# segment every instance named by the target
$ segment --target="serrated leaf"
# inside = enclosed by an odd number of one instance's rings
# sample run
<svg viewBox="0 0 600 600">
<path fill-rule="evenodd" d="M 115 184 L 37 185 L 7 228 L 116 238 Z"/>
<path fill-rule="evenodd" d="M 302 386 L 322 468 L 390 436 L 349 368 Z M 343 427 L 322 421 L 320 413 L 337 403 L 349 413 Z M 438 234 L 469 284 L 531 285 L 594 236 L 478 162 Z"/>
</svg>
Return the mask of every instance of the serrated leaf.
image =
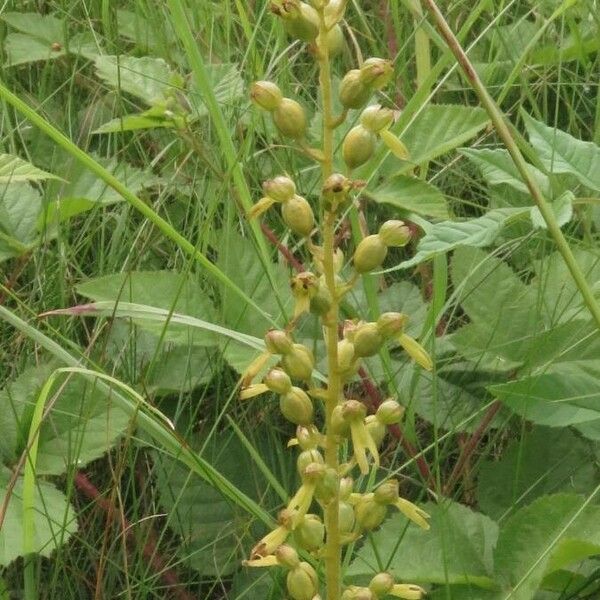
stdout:
<svg viewBox="0 0 600 600">
<path fill-rule="evenodd" d="M 503 588 L 503 593 L 512 600 L 532 600 L 544 576 L 590 556 L 600 554 L 600 507 L 592 504 L 584 507 L 584 498 L 576 495 L 558 494 L 542 497 L 513 515 L 501 528 L 494 556 L 496 575 Z"/>
<path fill-rule="evenodd" d="M 170 87 L 170 82 L 174 74 L 163 59 L 151 57 L 135 57 L 123 55 L 103 55 L 96 57 L 94 61 L 97 76 L 111 86 L 117 89 L 130 94 L 138 98 L 148 105 L 158 102 L 163 101 Z"/>
<path fill-rule="evenodd" d="M 66 496 L 51 484 L 45 481 L 37 480 L 34 495 L 34 519 L 35 535 L 33 543 L 34 552 L 47 557 L 55 550 L 68 541 L 77 530 L 76 515 Z M 0 566 L 7 566 L 17 558 L 23 555 L 23 477 L 18 477 L 14 488 L 10 492 L 10 498 L 0 532 Z M 11 473 L 5 467 L 0 467 L 0 506 L 5 501 Z"/>
<path fill-rule="evenodd" d="M 111 406 L 105 395 L 95 391 L 94 387 L 80 378 L 72 378 L 60 391 L 59 395 L 43 423 L 39 438 L 39 449 L 35 472 L 39 475 L 59 475 L 66 471 L 69 465 L 76 464 L 83 465 L 101 456 L 109 449 L 128 426 L 129 418 L 122 410 Z M 34 406 L 41 388 L 54 369 L 50 364 L 28 368 L 13 382 L 0 391 L 0 412 L 4 413 L 9 426 L 3 433 L 6 437 L 0 446 L 0 451 L 7 463 L 13 462 L 25 447 Z"/>
<path fill-rule="evenodd" d="M 585 186 L 596 191 L 600 191 L 600 148 L 596 143 L 579 140 L 561 130 L 548 126 L 541 122 L 534 119 L 525 113 L 522 113 L 531 143 L 534 147 L 539 158 L 550 172 L 557 173 L 569 173 L 573 175 Z"/>
<path fill-rule="evenodd" d="M 42 170 L 36 167 L 30 163 L 16 156 L 8 154 L 0 154 L 0 184 L 31 181 L 38 181 L 48 179 L 62 179 L 57 176 Z"/>
<path fill-rule="evenodd" d="M 377 203 L 386 204 L 407 212 L 413 212 L 417 214 L 439 218 L 448 218 L 449 214 L 446 199 L 440 190 L 433 185 L 417 178 L 403 175 L 399 175 L 392 178 L 374 190 L 366 192 L 368 196 Z"/>
<path fill-rule="evenodd" d="M 106 301 L 130 303 L 163 309 L 169 313 L 154 322 L 141 318 L 133 321 L 141 327 L 157 336 L 164 335 L 164 340 L 185 345 L 192 344 L 211 347 L 217 343 L 215 336 L 210 332 L 180 324 L 169 323 L 168 315 L 172 312 L 199 318 L 203 320 L 214 322 L 214 309 L 204 289 L 193 276 L 169 271 L 139 271 L 127 273 L 121 273 L 100 277 L 78 285 L 76 289 L 82 295 L 97 301 Z"/>
<path fill-rule="evenodd" d="M 458 584 L 468 584 L 494 589 L 492 552 L 498 535 L 498 527 L 495 522 L 485 516 L 457 503 L 448 500 L 440 504 L 426 504 L 421 507 L 431 515 L 431 530 L 425 531 L 412 524 L 402 515 L 396 514 L 387 520 L 379 530 L 372 534 L 371 540 L 360 549 L 347 571 L 347 577 L 353 581 L 368 582 L 371 577 L 381 570 L 378 565 L 383 564 L 399 580 L 417 583 Z M 376 554 L 372 547 L 378 548 Z"/>
<path fill-rule="evenodd" d="M 597 483 L 597 470 L 594 464 L 595 458 L 592 446 L 574 434 L 569 429 L 555 430 L 544 427 L 535 427 L 532 431 L 528 432 L 520 439 L 513 440 L 504 452 L 499 461 L 485 460 L 480 467 L 477 493 L 480 509 L 494 519 L 498 519 L 543 495 L 559 492 L 582 493 L 591 491 Z"/>
<path fill-rule="evenodd" d="M 482 175 L 489 185 L 499 185 L 506 184 L 523 193 L 529 194 L 529 190 L 523 181 L 521 176 L 508 152 L 504 149 L 470 148 L 462 148 L 458 151 L 468 158 L 479 167 Z M 534 178 L 547 198 L 551 197 L 551 188 L 549 179 L 546 175 L 531 165 L 528 165 L 528 170 Z"/>
<path fill-rule="evenodd" d="M 512 220 L 518 219 L 529 213 L 529 208 L 503 208 L 491 210 L 483 216 L 478 218 L 460 222 L 456 221 L 443 221 L 432 225 L 418 243 L 417 251 L 414 257 L 388 270 L 390 271 L 409 268 L 428 260 L 437 255 L 446 253 L 461 245 L 476 247 L 485 247 L 491 245 L 506 225 Z"/>
<path fill-rule="evenodd" d="M 0 186 L 0 262 L 9 258 L 19 256 L 35 246 L 39 241 L 36 225 L 37 220 L 42 208 L 42 201 L 38 191 L 26 183 L 13 183 Z"/>
<path fill-rule="evenodd" d="M 573 216 L 573 202 L 575 198 L 574 194 L 569 190 L 567 190 L 552 202 L 550 204 L 551 209 L 554 213 L 557 222 L 560 228 L 561 227 L 569 222 Z M 531 208 L 531 218 L 532 224 L 535 229 L 547 229 L 547 225 L 541 214 L 540 209 L 536 206 Z"/>
</svg>

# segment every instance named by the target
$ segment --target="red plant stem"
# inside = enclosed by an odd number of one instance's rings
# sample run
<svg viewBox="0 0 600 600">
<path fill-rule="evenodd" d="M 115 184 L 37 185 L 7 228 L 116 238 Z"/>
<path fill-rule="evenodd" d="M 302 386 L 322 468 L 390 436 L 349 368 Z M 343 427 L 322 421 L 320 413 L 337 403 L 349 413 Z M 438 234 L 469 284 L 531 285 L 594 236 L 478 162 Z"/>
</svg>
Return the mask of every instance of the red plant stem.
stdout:
<svg viewBox="0 0 600 600">
<path fill-rule="evenodd" d="M 167 562 L 157 551 L 157 546 L 154 539 L 149 539 L 144 546 L 142 550 L 142 555 L 150 564 L 152 568 L 160 577 L 171 593 L 178 600 L 193 600 L 196 597 L 184 590 L 177 576 L 175 570 L 167 567 Z M 106 499 L 84 473 L 78 471 L 74 478 L 74 482 L 77 489 L 85 496 L 96 503 L 107 515 L 107 520 L 111 521 L 117 511 L 114 505 Z M 136 543 L 132 525 L 127 519 L 122 520 L 126 540 L 132 545 Z"/>
<path fill-rule="evenodd" d="M 304 272 L 305 270 L 303 265 L 286 246 L 281 243 L 274 232 L 269 227 L 263 223 L 261 223 L 261 228 L 263 232 L 268 239 L 278 250 L 287 261 L 290 266 L 298 272 Z"/>
<path fill-rule="evenodd" d="M 450 475 L 444 488 L 446 494 L 448 494 L 462 475 L 472 455 L 493 419 L 501 407 L 501 402 L 497 400 L 490 405 L 477 428 L 464 446 L 461 454 L 453 470 Z"/>
</svg>

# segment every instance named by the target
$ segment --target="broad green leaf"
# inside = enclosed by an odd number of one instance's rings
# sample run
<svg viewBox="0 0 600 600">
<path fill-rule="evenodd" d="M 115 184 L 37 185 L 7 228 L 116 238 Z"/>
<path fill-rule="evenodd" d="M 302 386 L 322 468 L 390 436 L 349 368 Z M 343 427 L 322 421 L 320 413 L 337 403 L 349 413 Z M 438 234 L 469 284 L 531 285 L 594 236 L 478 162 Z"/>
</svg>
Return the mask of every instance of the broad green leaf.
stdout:
<svg viewBox="0 0 600 600">
<path fill-rule="evenodd" d="M 463 221 L 443 221 L 431 226 L 418 243 L 417 251 L 414 257 L 387 270 L 407 269 L 430 259 L 439 254 L 444 254 L 462 245 L 476 247 L 485 247 L 491 245 L 499 235 L 503 228 L 511 221 L 520 219 L 529 212 L 529 208 L 502 208 L 488 211 L 484 216 L 474 219 Z"/>
<path fill-rule="evenodd" d="M 461 146 L 476 135 L 488 125 L 489 119 L 486 112 L 481 108 L 458 105 L 441 105 L 429 104 L 420 112 L 402 135 L 401 139 L 408 149 L 410 154 L 410 162 L 402 166 L 401 172 L 405 172 L 411 169 L 414 164 L 422 164 L 449 152 L 454 149 Z"/>
<path fill-rule="evenodd" d="M 39 192 L 26 183 L 12 183 L 8 185 L 0 185 L 0 262 L 9 258 L 19 256 L 39 243 L 36 225 L 37 220 L 42 208 L 42 203 Z"/>
<path fill-rule="evenodd" d="M 39 479 L 36 483 L 34 500 L 35 514 L 34 518 L 35 536 L 33 545 L 36 553 L 49 557 L 55 549 L 66 543 L 77 530 L 77 524 L 75 512 L 64 494 L 57 489 L 51 484 Z M 11 474 L 6 468 L 0 466 L 0 506 L 4 503 L 8 491 L 10 498 L 2 527 L 0 529 L 0 566 L 6 566 L 19 557 L 23 555 L 23 478 L 19 476 L 13 489 L 9 491 L 7 487 Z"/>
<path fill-rule="evenodd" d="M 528 194 L 530 193 L 508 152 L 504 149 L 472 148 L 462 148 L 458 151 L 479 167 L 483 177 L 489 185 L 497 185 L 506 184 L 523 193 Z M 529 172 L 531 173 L 547 198 L 551 197 L 551 188 L 549 179 L 546 175 L 531 165 L 528 165 Z"/>
<path fill-rule="evenodd" d="M 60 40 L 60 47 L 52 44 L 42 39 L 36 38 L 26 34 L 16 33 L 11 33 L 6 37 L 5 46 L 8 57 L 7 66 L 16 66 L 33 62 L 52 60 L 65 56 L 67 54 L 62 41 L 62 34 Z"/>
<path fill-rule="evenodd" d="M 50 44 L 57 41 L 62 42 L 64 35 L 64 22 L 51 15 L 43 15 L 37 12 L 3 12 L 0 18 L 13 28 L 21 32 L 46 41 Z"/>
<path fill-rule="evenodd" d="M 39 438 L 39 451 L 36 467 L 36 474 L 63 474 L 71 464 L 83 465 L 101 456 L 109 449 L 128 426 L 129 418 L 121 409 L 111 406 L 110 399 L 80 378 L 73 378 L 57 390 L 58 396 L 43 424 Z M 13 462 L 25 447 L 32 412 L 41 388 L 54 369 L 50 365 L 27 368 L 14 382 L 0 392 L 0 411 L 11 417 L 4 417 L 9 425 L 0 449 L 7 462 Z"/>
<path fill-rule="evenodd" d="M 154 116 L 146 116 L 143 113 L 139 114 L 132 114 L 110 120 L 94 130 L 92 133 L 96 134 L 113 133 L 118 133 L 126 131 L 135 131 L 162 128 L 171 128 L 175 127 L 175 123 L 172 119 L 168 119 Z"/>
<path fill-rule="evenodd" d="M 568 223 L 573 218 L 573 204 L 575 197 L 571 191 L 567 190 L 552 202 L 551 202 L 550 206 L 553 212 L 557 222 L 560 227 Z M 547 225 L 541 214 L 540 209 L 536 206 L 531 209 L 531 220 L 535 229 L 547 229 Z"/>
<path fill-rule="evenodd" d="M 8 154 L 0 154 L 0 184 L 50 179 L 61 179 L 52 174 L 39 169 L 26 161 L 16 156 Z"/>
<path fill-rule="evenodd" d="M 204 481 L 192 474 L 176 460 L 163 454 L 157 458 L 155 465 L 159 503 L 168 513 L 167 525 L 180 537 L 180 557 L 203 577 L 228 575 L 238 569 L 244 552 L 239 540 L 248 529 L 248 517 L 242 514 L 216 490 Z M 213 457 L 205 456 L 220 472 L 234 482 L 237 487 L 246 493 L 255 491 L 252 464 L 242 445 L 235 438 L 223 439 L 222 433 L 219 442 L 212 444 L 209 450 Z M 201 446 L 204 440 L 198 435 L 192 445 Z"/>
<path fill-rule="evenodd" d="M 80 294 L 96 301 L 108 301 L 129 303 L 143 305 L 208 321 L 214 323 L 214 309 L 208 295 L 194 276 L 168 271 L 140 271 L 136 272 L 122 273 L 100 277 L 78 285 L 77 290 Z M 191 344 L 211 346 L 216 344 L 216 339 L 210 332 L 178 323 L 169 323 L 169 313 L 160 315 L 152 322 L 149 317 L 134 319 L 134 322 L 144 329 L 159 336 L 164 333 L 165 340 L 186 345 Z"/>
<path fill-rule="evenodd" d="M 174 74 L 163 59 L 151 57 L 135 57 L 123 55 L 118 56 L 112 55 L 102 55 L 95 58 L 96 75 L 109 85 L 124 92 L 128 93 L 138 98 L 148 105 L 163 101 L 171 86 L 170 82 Z"/>
<path fill-rule="evenodd" d="M 366 582 L 379 571 L 379 561 L 399 580 L 416 583 L 457 584 L 468 584 L 490 589 L 494 589 L 492 552 L 498 535 L 498 526 L 489 518 L 455 502 L 446 500 L 440 504 L 426 504 L 422 506 L 431 516 L 431 530 L 425 531 L 410 523 L 403 515 L 396 514 L 387 520 L 380 529 L 375 532 L 359 551 L 347 571 L 347 578 L 355 581 Z"/>
<path fill-rule="evenodd" d="M 585 186 L 596 191 L 600 191 L 600 148 L 596 143 L 579 140 L 561 130 L 550 127 L 522 112 L 531 143 L 534 147 L 540 159 L 549 171 L 555 173 L 569 173 L 573 175 Z"/>
<path fill-rule="evenodd" d="M 581 496 L 565 494 L 556 494 L 542 497 L 514 514 L 501 528 L 494 554 L 496 577 L 502 585 L 504 597 L 511 600 L 533 600 L 537 589 L 545 575 L 591 556 L 600 554 L 600 507 L 591 503 L 584 507 L 584 500 Z"/>
<path fill-rule="evenodd" d="M 595 458 L 592 446 L 574 434 L 569 429 L 555 430 L 544 427 L 536 427 L 519 439 L 513 440 L 504 452 L 499 461 L 485 460 L 479 470 L 477 494 L 480 509 L 494 519 L 498 519 L 543 495 L 561 492 L 582 493 L 591 491 L 597 483 L 597 472 L 594 464 Z"/>
<path fill-rule="evenodd" d="M 210 83 L 219 104 L 226 105 L 246 97 L 246 87 L 240 73 L 239 67 L 235 64 L 229 63 L 207 65 L 207 70 Z M 197 88 L 195 82 L 193 82 L 190 92 L 192 104 L 196 109 L 196 116 L 203 116 L 209 114 L 201 101 L 203 95 L 202 90 Z"/>
<path fill-rule="evenodd" d="M 390 179 L 374 190 L 367 192 L 368 197 L 378 203 L 387 204 L 408 213 L 413 212 L 421 215 L 447 219 L 449 215 L 446 199 L 440 190 L 433 185 L 414 177 L 399 175 Z"/>
</svg>

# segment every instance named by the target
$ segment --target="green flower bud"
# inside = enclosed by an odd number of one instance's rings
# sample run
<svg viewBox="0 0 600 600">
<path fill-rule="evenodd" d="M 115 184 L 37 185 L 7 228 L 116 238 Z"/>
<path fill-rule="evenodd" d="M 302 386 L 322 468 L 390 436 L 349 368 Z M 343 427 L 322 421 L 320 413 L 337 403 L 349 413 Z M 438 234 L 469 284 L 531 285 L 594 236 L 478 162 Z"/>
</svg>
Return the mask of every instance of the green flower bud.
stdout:
<svg viewBox="0 0 600 600">
<path fill-rule="evenodd" d="M 319 283 L 316 295 L 310 300 L 310 312 L 319 316 L 323 316 L 330 310 L 332 302 L 332 296 L 323 278 L 319 278 Z"/>
<path fill-rule="evenodd" d="M 349 586 L 343 593 L 340 600 L 377 600 L 370 589 L 368 588 L 356 586 Z"/>
<path fill-rule="evenodd" d="M 356 356 L 363 357 L 368 357 L 377 354 L 382 345 L 384 340 L 380 333 L 376 324 L 377 323 L 360 323 L 353 332 L 351 337 L 354 347 Z"/>
<path fill-rule="evenodd" d="M 343 414 L 345 418 L 349 421 L 361 421 L 365 418 L 366 414 L 366 408 L 364 404 L 360 401 L 351 399 L 346 401 L 342 403 Z"/>
<path fill-rule="evenodd" d="M 384 505 L 392 504 L 398 500 L 399 496 L 399 482 L 394 479 L 389 479 L 376 488 L 374 492 L 374 500 L 378 503 Z"/>
<path fill-rule="evenodd" d="M 289 334 L 281 330 L 271 329 L 266 334 L 264 339 L 267 350 L 272 354 L 278 354 L 285 355 L 292 351 L 293 347 L 293 342 Z"/>
<path fill-rule="evenodd" d="M 333 409 L 332 413 L 330 426 L 331 432 L 337 435 L 344 437 L 348 436 L 350 432 L 350 428 L 349 423 L 346 418 L 343 411 L 343 404 L 339 404 Z"/>
<path fill-rule="evenodd" d="M 377 133 L 390 126 L 393 121 L 394 115 L 393 110 L 385 108 L 378 104 L 367 107 L 362 113 L 360 117 L 360 124 L 373 133 Z"/>
<path fill-rule="evenodd" d="M 314 494 L 322 505 L 328 505 L 337 495 L 339 488 L 339 475 L 336 469 L 328 467 L 323 476 L 318 483 Z"/>
<path fill-rule="evenodd" d="M 354 345 L 348 339 L 342 339 L 338 344 L 337 350 L 338 356 L 338 369 L 343 379 L 349 377 L 357 371 L 359 363 L 355 354 Z"/>
<path fill-rule="evenodd" d="M 295 549 L 288 545 L 280 545 L 275 551 L 275 555 L 279 564 L 287 568 L 292 569 L 298 568 L 300 565 L 300 561 L 297 553 Z"/>
<path fill-rule="evenodd" d="M 292 600 L 313 600 L 314 596 L 318 594 L 319 589 L 317 573 L 309 563 L 305 562 L 301 562 L 299 566 L 289 571 L 286 581 L 286 586 L 289 594 Z"/>
<path fill-rule="evenodd" d="M 291 391 L 292 387 L 291 381 L 289 377 L 282 369 L 274 368 L 269 371 L 265 376 L 263 382 L 267 387 L 271 391 L 278 394 L 285 394 Z"/>
<path fill-rule="evenodd" d="M 386 572 L 382 572 L 374 576 L 369 584 L 369 587 L 374 594 L 378 597 L 382 597 L 387 595 L 392 589 L 394 584 L 394 578 L 390 574 Z"/>
<path fill-rule="evenodd" d="M 313 405 L 311 400 L 307 394 L 300 388 L 293 386 L 289 391 L 280 397 L 280 409 L 285 418 L 296 425 L 310 425 L 313 420 Z"/>
<path fill-rule="evenodd" d="M 399 423 L 402 418 L 405 409 L 396 401 L 392 399 L 388 399 L 381 403 L 376 412 L 376 417 L 378 421 L 385 425 L 389 425 Z"/>
<path fill-rule="evenodd" d="M 311 514 L 307 514 L 302 519 L 294 531 L 294 536 L 297 543 L 302 549 L 311 552 L 315 552 L 324 546 L 325 528 L 323 522 L 317 515 Z"/>
<path fill-rule="evenodd" d="M 402 332 L 409 317 L 402 313 L 392 312 L 387 312 L 382 314 L 377 321 L 377 326 L 381 334 L 385 338 L 392 337 Z"/>
<path fill-rule="evenodd" d="M 305 381 L 311 378 L 315 362 L 313 354 L 311 350 L 302 344 L 293 344 L 292 350 L 284 356 L 281 362 L 284 369 L 291 378 Z"/>
<path fill-rule="evenodd" d="M 306 3 L 295 0 L 285 0 L 281 6 L 273 6 L 272 11 L 283 19 L 284 28 L 291 37 L 296 38 L 308 43 L 312 42 L 317 38 L 319 31 L 319 15 L 313 7 Z"/>
<path fill-rule="evenodd" d="M 352 492 L 354 483 L 352 477 L 345 477 L 340 480 L 339 497 L 343 500 L 347 500 L 350 496 Z"/>
<path fill-rule="evenodd" d="M 339 525 L 340 533 L 345 534 L 351 533 L 354 529 L 356 519 L 354 509 L 351 504 L 345 501 L 340 501 L 338 515 L 339 513 Z"/>
<path fill-rule="evenodd" d="M 286 176 L 281 175 L 266 181 L 263 184 L 263 191 L 266 196 L 271 198 L 277 202 L 283 203 L 291 199 L 296 194 L 296 186 L 292 179 Z"/>
<path fill-rule="evenodd" d="M 282 135 L 295 139 L 300 139 L 305 136 L 307 128 L 307 124 L 305 112 L 302 106 L 294 100 L 289 98 L 283 98 L 279 105 L 273 111 L 273 120 L 275 125 Z"/>
<path fill-rule="evenodd" d="M 321 453 L 315 449 L 310 450 L 305 450 L 299 454 L 296 462 L 298 473 L 302 476 L 309 465 L 313 463 L 317 463 L 324 464 L 324 459 Z"/>
<path fill-rule="evenodd" d="M 360 124 L 350 130 L 344 139 L 342 146 L 342 153 L 343 159 L 347 166 L 351 169 L 357 168 L 367 162 L 374 155 L 376 144 L 376 135 Z"/>
<path fill-rule="evenodd" d="M 368 101 L 372 94 L 372 89 L 362 81 L 360 70 L 354 69 L 346 73 L 340 84 L 339 93 L 340 103 L 347 109 L 358 109 L 365 105 Z"/>
<path fill-rule="evenodd" d="M 281 90 L 275 83 L 268 81 L 257 81 L 252 84 L 250 94 L 251 100 L 261 108 L 268 111 L 273 111 L 281 104 L 283 97 Z"/>
<path fill-rule="evenodd" d="M 302 426 L 298 426 L 296 432 L 296 438 L 300 447 L 304 450 L 316 449 L 321 441 L 321 435 L 318 429 L 313 425 L 306 427 Z"/>
<path fill-rule="evenodd" d="M 381 238 L 377 233 L 366 237 L 359 243 L 355 250 L 353 258 L 354 267 L 358 273 L 365 273 L 380 267 L 384 261 L 387 255 L 387 247 Z"/>
<path fill-rule="evenodd" d="M 314 213 L 309 203 L 302 197 L 295 194 L 292 198 L 284 202 L 281 209 L 283 219 L 287 226 L 295 233 L 302 236 L 309 236 L 314 227 Z"/>
<path fill-rule="evenodd" d="M 332 57 L 338 54 L 343 50 L 345 45 L 345 41 L 342 29 L 337 23 L 333 28 L 328 31 L 326 41 L 328 48 L 329 52 L 329 56 Z"/>
<path fill-rule="evenodd" d="M 316 484 L 322 479 L 325 474 L 327 470 L 326 466 L 321 463 L 315 462 L 309 464 L 305 469 L 302 475 L 303 482 L 312 483 Z"/>
<path fill-rule="evenodd" d="M 393 75 L 393 66 L 390 61 L 379 58 L 370 58 L 365 60 L 360 69 L 361 81 L 373 89 L 379 90 L 386 86 L 390 81 Z"/>
<path fill-rule="evenodd" d="M 400 220 L 388 220 L 382 224 L 379 231 L 379 235 L 387 247 L 388 246 L 401 247 L 406 245 L 410 239 L 410 229 Z"/>
<path fill-rule="evenodd" d="M 355 514 L 357 523 L 361 530 L 370 531 L 378 527 L 385 520 L 387 513 L 387 507 L 375 501 L 372 494 L 367 494 L 361 498 L 355 507 Z"/>
<path fill-rule="evenodd" d="M 377 419 L 375 415 L 368 415 L 365 420 L 365 426 L 368 433 L 377 447 L 381 447 L 387 433 L 386 426 Z"/>
</svg>

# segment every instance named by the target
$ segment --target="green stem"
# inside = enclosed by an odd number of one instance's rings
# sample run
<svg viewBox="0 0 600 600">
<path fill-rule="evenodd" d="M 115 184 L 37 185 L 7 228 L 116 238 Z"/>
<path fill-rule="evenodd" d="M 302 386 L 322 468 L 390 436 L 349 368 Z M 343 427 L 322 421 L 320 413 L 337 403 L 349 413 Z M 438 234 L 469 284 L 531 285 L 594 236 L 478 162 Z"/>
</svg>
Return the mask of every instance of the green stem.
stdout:
<svg viewBox="0 0 600 600">
<path fill-rule="evenodd" d="M 326 437 L 325 458 L 327 466 L 337 471 L 339 467 L 339 446 L 335 435 L 329 431 L 332 414 L 339 401 L 342 389 L 338 368 L 337 346 L 338 342 L 339 303 L 336 292 L 334 257 L 335 213 L 325 210 L 323 221 L 323 233 L 324 257 L 323 264 L 325 280 L 332 299 L 331 308 L 325 320 L 328 373 L 328 395 L 326 403 Z M 323 160 L 321 163 L 323 181 L 333 172 L 333 128 L 334 122 L 329 50 L 327 44 L 327 30 L 322 9 L 320 15 L 320 31 L 318 40 L 319 52 L 319 79 L 322 101 L 323 135 Z M 326 600 L 339 600 L 341 592 L 341 549 L 339 525 L 339 499 L 337 495 L 325 508 L 324 520 L 327 534 L 325 554 L 326 586 Z"/>
<path fill-rule="evenodd" d="M 554 241 L 584 301 L 596 324 L 600 329 L 600 307 L 559 226 L 551 207 L 544 197 L 536 181 L 532 175 L 522 154 L 501 111 L 481 81 L 476 71 L 461 45 L 449 26 L 434 0 L 423 0 L 432 15 L 438 29 L 468 80 L 477 94 L 481 103 L 488 114 L 498 134 L 508 151 L 541 214 Z"/>
</svg>

